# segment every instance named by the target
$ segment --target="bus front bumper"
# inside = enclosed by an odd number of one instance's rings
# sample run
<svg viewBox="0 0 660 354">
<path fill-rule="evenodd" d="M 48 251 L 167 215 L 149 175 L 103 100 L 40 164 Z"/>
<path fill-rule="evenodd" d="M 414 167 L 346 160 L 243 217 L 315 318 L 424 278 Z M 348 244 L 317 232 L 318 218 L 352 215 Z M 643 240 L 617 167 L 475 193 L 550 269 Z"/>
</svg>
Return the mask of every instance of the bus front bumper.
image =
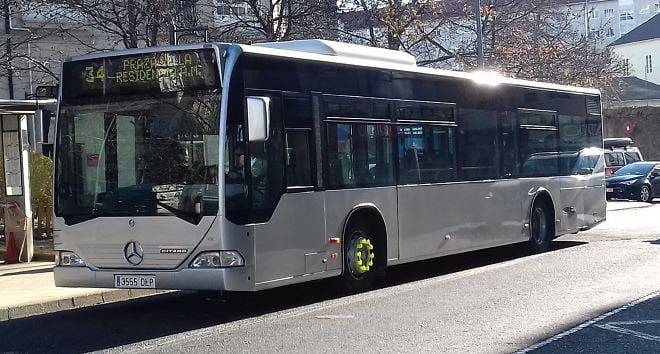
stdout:
<svg viewBox="0 0 660 354">
<path fill-rule="evenodd" d="M 185 268 L 178 270 L 167 270 L 141 271 L 117 269 L 107 270 L 92 270 L 86 267 L 56 266 L 54 270 L 54 278 L 56 287 L 118 288 L 115 285 L 115 275 L 142 276 L 155 280 L 153 289 L 184 290 L 213 290 L 236 291 L 255 291 L 254 276 L 254 267 L 243 267 L 208 269 L 201 269 Z"/>
</svg>

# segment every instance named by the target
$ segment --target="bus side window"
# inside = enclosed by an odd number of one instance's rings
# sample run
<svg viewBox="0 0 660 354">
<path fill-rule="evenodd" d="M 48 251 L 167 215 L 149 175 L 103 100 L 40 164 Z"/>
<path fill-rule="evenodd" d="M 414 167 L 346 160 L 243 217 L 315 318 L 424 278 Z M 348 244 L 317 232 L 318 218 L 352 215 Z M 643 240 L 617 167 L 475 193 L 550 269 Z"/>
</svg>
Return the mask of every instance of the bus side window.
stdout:
<svg viewBox="0 0 660 354">
<path fill-rule="evenodd" d="M 298 186 L 296 187 L 313 186 L 312 177 L 313 168 L 311 162 L 311 137 L 312 133 L 311 129 L 286 129 L 285 137 L 286 153 L 287 185 L 290 187 Z"/>
<path fill-rule="evenodd" d="M 313 177 L 315 174 L 315 166 L 313 160 L 313 148 L 312 111 L 311 102 L 309 97 L 295 96 L 285 96 L 283 99 L 283 110 L 284 114 L 283 118 L 285 129 L 285 159 L 287 187 L 314 187 Z"/>
</svg>

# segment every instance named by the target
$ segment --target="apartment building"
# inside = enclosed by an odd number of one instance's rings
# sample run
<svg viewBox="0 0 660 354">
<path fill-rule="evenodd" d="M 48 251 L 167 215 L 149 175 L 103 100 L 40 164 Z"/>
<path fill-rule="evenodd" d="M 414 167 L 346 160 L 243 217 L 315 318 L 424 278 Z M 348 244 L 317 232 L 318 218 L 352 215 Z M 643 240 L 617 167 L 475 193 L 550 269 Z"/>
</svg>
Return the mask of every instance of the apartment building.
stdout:
<svg viewBox="0 0 660 354">
<path fill-rule="evenodd" d="M 640 25 L 610 44 L 609 46 L 619 57 L 624 63 L 626 76 L 634 76 L 638 78 L 655 84 L 660 86 L 660 12 L 644 23 Z"/>
<path fill-rule="evenodd" d="M 5 20 L 0 33 L 0 41 L 3 47 L 0 56 L 2 63 L 0 67 L 0 98 L 13 99 L 25 99 L 33 96 L 37 87 L 47 85 L 57 85 L 61 62 L 65 57 L 84 53 L 97 44 L 98 36 L 83 28 L 76 28 L 74 23 L 68 23 L 63 20 L 56 22 L 49 21 L 35 13 L 31 13 L 22 9 L 10 9 L 10 13 L 4 13 Z"/>
<path fill-rule="evenodd" d="M 660 12 L 660 0 L 563 0 L 567 10 L 577 15 L 575 25 L 577 30 L 581 30 L 586 34 L 597 40 L 596 44 L 601 47 L 605 47 L 643 23 L 647 21 Z"/>
</svg>

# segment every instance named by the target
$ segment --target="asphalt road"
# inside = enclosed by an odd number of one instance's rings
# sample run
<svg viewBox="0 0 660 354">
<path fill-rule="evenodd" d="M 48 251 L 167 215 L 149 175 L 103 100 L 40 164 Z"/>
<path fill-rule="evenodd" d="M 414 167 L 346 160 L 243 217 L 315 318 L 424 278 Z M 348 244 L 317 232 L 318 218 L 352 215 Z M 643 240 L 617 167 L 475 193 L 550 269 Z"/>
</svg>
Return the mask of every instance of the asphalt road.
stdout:
<svg viewBox="0 0 660 354">
<path fill-rule="evenodd" d="M 209 293 L 182 292 L 0 323 L 0 352 L 219 352 L 467 352 L 474 353 L 547 352 L 660 353 L 660 298 L 656 296 L 660 287 L 660 205 L 613 201 L 608 207 L 608 220 L 593 230 L 576 235 L 567 235 L 555 241 L 553 250 L 539 255 L 528 255 L 516 247 L 504 247 L 391 268 L 376 290 L 357 295 L 348 295 L 335 289 L 333 281 L 322 281 L 227 299 Z"/>
</svg>

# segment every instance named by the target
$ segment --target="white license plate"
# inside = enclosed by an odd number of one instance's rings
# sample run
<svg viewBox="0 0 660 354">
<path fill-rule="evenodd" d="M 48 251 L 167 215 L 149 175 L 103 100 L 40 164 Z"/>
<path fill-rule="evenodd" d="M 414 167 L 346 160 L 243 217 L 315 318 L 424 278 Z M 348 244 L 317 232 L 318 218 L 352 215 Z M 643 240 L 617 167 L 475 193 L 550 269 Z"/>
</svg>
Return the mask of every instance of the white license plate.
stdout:
<svg viewBox="0 0 660 354">
<path fill-rule="evenodd" d="M 115 275 L 115 288 L 140 288 L 153 289 L 156 287 L 155 280 L 155 276 L 151 275 Z"/>
<path fill-rule="evenodd" d="M 615 192 L 614 191 L 614 189 L 612 188 L 606 188 L 606 192 L 609 193 Z"/>
</svg>

